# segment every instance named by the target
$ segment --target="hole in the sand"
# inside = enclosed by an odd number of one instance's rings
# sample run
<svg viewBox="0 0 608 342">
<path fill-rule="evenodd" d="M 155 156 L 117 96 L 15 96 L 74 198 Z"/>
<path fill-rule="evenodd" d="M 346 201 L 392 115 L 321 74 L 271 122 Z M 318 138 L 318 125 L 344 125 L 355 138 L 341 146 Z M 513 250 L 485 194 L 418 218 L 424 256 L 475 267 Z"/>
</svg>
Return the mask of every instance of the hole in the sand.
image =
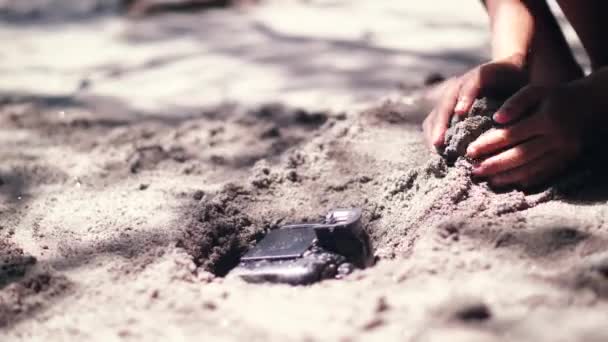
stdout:
<svg viewBox="0 0 608 342">
<path fill-rule="evenodd" d="M 207 224 L 203 223 L 202 225 L 208 227 L 202 229 L 194 228 L 197 224 L 190 227 L 187 233 L 187 238 L 182 239 L 178 246 L 185 248 L 194 258 L 195 263 L 217 276 L 223 277 L 232 269 L 237 265 L 241 256 L 246 250 L 250 240 L 253 240 L 253 236 L 248 236 L 239 232 L 240 228 L 245 228 L 248 221 L 236 222 L 239 220 L 221 219 Z"/>
<path fill-rule="evenodd" d="M 194 262 L 201 268 L 218 276 L 222 277 L 231 272 L 242 279 L 252 283 L 266 282 L 285 283 L 295 285 L 306 285 L 329 278 L 340 279 L 351 273 L 357 268 L 364 268 L 373 264 L 373 252 L 369 238 L 361 225 L 361 209 L 338 209 L 330 211 L 327 216 L 306 224 L 300 218 L 296 220 L 297 224 L 281 225 L 282 219 L 269 220 L 263 216 L 251 217 L 243 210 L 249 203 L 252 192 L 245 188 L 237 186 L 228 186 L 208 201 L 186 211 L 190 222 L 185 229 L 183 237 L 178 241 L 178 247 L 184 248 L 192 257 Z"/>
<path fill-rule="evenodd" d="M 608 260 L 604 260 L 603 262 L 599 264 L 594 267 L 595 271 L 605 278 L 608 279 Z"/>
<path fill-rule="evenodd" d="M 455 313 L 455 318 L 461 321 L 466 322 L 479 322 L 484 321 L 490 319 L 492 315 L 490 310 L 486 305 L 482 303 L 477 303 L 479 304 L 474 304 L 466 306 L 462 308 Z"/>
<path fill-rule="evenodd" d="M 185 214 L 188 222 L 183 236 L 178 242 L 178 246 L 185 249 L 192 257 L 196 264 L 206 270 L 218 276 L 224 276 L 237 265 L 241 256 L 247 249 L 252 241 L 259 237 L 262 229 L 253 224 L 252 220 L 237 207 L 237 202 L 245 195 L 249 194 L 248 190 L 238 186 L 228 185 L 223 191 L 210 201 L 204 203 L 199 207 L 189 208 Z"/>
</svg>

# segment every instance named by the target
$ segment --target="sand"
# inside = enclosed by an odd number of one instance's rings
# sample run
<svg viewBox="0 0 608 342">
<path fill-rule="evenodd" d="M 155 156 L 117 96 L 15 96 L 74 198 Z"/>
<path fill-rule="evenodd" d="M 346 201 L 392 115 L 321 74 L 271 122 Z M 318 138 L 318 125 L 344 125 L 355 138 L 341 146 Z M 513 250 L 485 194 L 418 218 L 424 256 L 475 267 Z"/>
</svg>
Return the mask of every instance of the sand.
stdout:
<svg viewBox="0 0 608 342">
<path fill-rule="evenodd" d="M 444 139 L 444 145 L 440 147 L 440 154 L 445 157 L 448 163 L 452 164 L 460 157 L 465 157 L 468 145 L 479 137 L 483 133 L 496 126 L 493 121 L 492 117 L 505 100 L 487 97 L 483 97 L 475 100 L 469 112 L 463 117 L 457 115 L 453 115 Z"/>
<path fill-rule="evenodd" d="M 3 283 L 1 293 L 2 334 L 9 339 L 166 339 L 170 338 L 228 340 L 247 338 L 263 340 L 441 340 L 447 336 L 462 340 L 605 340 L 608 336 L 605 324 L 608 290 L 605 213 L 606 201 L 597 178 L 568 197 L 556 198 L 551 189 L 530 195 L 517 191 L 495 193 L 485 184 L 472 182 L 464 159 L 451 168 L 441 157 L 426 151 L 416 122 L 408 116 L 420 104 L 386 103 L 359 113 L 312 113 L 277 105 L 249 109 L 228 106 L 202 110 L 200 115 L 176 122 L 117 118 L 67 106 L 64 115 L 30 99 L 4 101 L 0 117 L 6 133 L 14 137 L 11 148 L 3 149 L 2 184 Z M 366 231 L 371 235 L 377 258 L 376 265 L 346 278 L 305 287 L 248 284 L 221 277 L 238 261 L 238 257 L 267 231 L 284 223 L 315 220 L 333 207 L 362 207 Z"/>
<path fill-rule="evenodd" d="M 428 109 L 422 89 L 408 89 L 402 96 L 367 106 L 364 110 L 321 110 L 279 102 L 260 105 L 233 103 L 193 107 L 187 115 L 172 116 L 91 106 L 78 97 L 48 97 L 5 93 L 0 99 L 0 305 L 0 339 L 4 341 L 63 340 L 122 341 L 156 340 L 257 341 L 606 341 L 608 312 L 608 188 L 601 169 L 591 169 L 572 187 L 549 187 L 528 194 L 514 189 L 497 192 L 484 183 L 471 181 L 468 161 L 461 159 L 450 164 L 424 146 L 419 126 Z M 377 263 L 339 280 L 330 280 L 309 286 L 255 285 L 222 276 L 238 262 L 238 257 L 267 231 L 292 222 L 315 221 L 335 207 L 361 207 L 364 212 L 363 223 L 373 242 Z"/>
</svg>

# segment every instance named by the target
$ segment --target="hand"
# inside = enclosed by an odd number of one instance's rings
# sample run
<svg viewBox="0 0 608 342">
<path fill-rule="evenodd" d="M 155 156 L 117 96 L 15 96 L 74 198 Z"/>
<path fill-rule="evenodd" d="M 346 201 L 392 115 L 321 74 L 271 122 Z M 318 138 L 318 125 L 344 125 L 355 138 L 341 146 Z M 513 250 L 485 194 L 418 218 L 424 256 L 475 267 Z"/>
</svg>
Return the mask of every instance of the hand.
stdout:
<svg viewBox="0 0 608 342">
<path fill-rule="evenodd" d="M 567 86 L 549 88 L 537 86 L 526 86 L 509 99 L 494 115 L 493 120 L 500 124 L 514 123 L 504 128 L 491 129 L 468 146 L 467 157 L 474 159 L 485 157 L 473 170 L 474 176 L 487 178 L 491 185 L 499 187 L 517 185 L 525 188 L 543 183 L 561 171 L 581 153 L 586 123 L 589 119 L 589 108 L 585 99 L 585 91 Z"/>
<path fill-rule="evenodd" d="M 526 83 L 528 78 L 524 63 L 525 59 L 523 55 L 518 54 L 504 59 L 490 62 L 477 67 L 460 77 L 454 78 L 447 81 L 444 94 L 432 112 L 428 115 L 423 124 L 423 128 L 425 139 L 430 146 L 441 147 L 444 143 L 444 136 L 453 112 L 457 115 L 465 115 L 470 109 L 475 99 L 482 93 L 489 90 L 514 92 Z"/>
</svg>

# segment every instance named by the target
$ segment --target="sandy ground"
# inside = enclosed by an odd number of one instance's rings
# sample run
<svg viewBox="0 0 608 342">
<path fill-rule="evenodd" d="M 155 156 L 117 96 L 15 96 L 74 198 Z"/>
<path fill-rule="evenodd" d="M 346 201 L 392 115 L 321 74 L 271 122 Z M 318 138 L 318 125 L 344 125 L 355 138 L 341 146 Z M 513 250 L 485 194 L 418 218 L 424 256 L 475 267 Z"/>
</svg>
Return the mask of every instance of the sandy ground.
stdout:
<svg viewBox="0 0 608 342">
<path fill-rule="evenodd" d="M 487 50 L 483 16 L 476 3 L 444 1 L 431 5 L 357 1 L 272 2 L 246 10 L 219 10 L 187 15 L 174 14 L 133 21 L 115 16 L 111 0 L 98 7 L 70 7 L 72 13 L 43 1 L 29 3 L 33 8 L 14 7 L 25 2 L 0 1 L 1 38 L 15 48 L 2 50 L 0 89 L 0 337 L 1 341 L 167 341 L 391 341 L 608 341 L 608 187 L 601 172 L 590 170 L 583 180 L 530 194 L 514 191 L 495 193 L 484 184 L 471 182 L 466 162 L 450 167 L 423 147 L 419 126 L 427 108 L 419 86 L 430 71 L 451 75 L 485 58 Z M 267 231 L 285 223 L 316 219 L 333 207 L 360 206 L 378 258 L 376 265 L 345 278 L 304 287 L 247 284 L 221 276 L 247 247 Z"/>
</svg>

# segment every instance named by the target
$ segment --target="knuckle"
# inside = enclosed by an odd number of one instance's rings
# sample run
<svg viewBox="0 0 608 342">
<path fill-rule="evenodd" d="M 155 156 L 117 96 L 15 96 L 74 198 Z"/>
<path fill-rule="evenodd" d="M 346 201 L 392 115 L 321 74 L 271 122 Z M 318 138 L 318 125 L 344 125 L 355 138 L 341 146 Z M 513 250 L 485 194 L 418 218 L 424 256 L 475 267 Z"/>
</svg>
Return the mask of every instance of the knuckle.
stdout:
<svg viewBox="0 0 608 342">
<path fill-rule="evenodd" d="M 454 94 L 458 92 L 462 85 L 464 81 L 464 77 L 466 76 L 460 76 L 462 77 L 455 78 L 451 81 L 448 89 L 448 93 L 450 94 Z"/>
<path fill-rule="evenodd" d="M 479 165 L 479 168 L 485 173 L 492 173 L 495 171 L 496 161 L 494 158 L 489 158 L 491 159 L 488 159 Z"/>
<path fill-rule="evenodd" d="M 465 73 L 465 78 L 463 79 L 463 83 L 465 86 L 469 86 L 476 83 L 477 81 L 480 77 L 479 76 L 481 72 L 481 71 L 480 67 L 472 70 L 466 74 Z"/>
<path fill-rule="evenodd" d="M 510 140 L 512 136 L 512 134 L 511 130 L 507 129 L 502 129 L 497 132 L 497 142 L 506 142 Z"/>
<path fill-rule="evenodd" d="M 470 93 L 475 91 L 480 88 L 480 79 L 476 74 L 475 77 L 470 78 L 467 83 L 466 86 L 466 91 Z"/>
<path fill-rule="evenodd" d="M 514 148 L 513 153 L 511 159 L 514 161 L 520 161 L 526 159 L 529 153 L 529 150 L 521 145 Z"/>
</svg>

